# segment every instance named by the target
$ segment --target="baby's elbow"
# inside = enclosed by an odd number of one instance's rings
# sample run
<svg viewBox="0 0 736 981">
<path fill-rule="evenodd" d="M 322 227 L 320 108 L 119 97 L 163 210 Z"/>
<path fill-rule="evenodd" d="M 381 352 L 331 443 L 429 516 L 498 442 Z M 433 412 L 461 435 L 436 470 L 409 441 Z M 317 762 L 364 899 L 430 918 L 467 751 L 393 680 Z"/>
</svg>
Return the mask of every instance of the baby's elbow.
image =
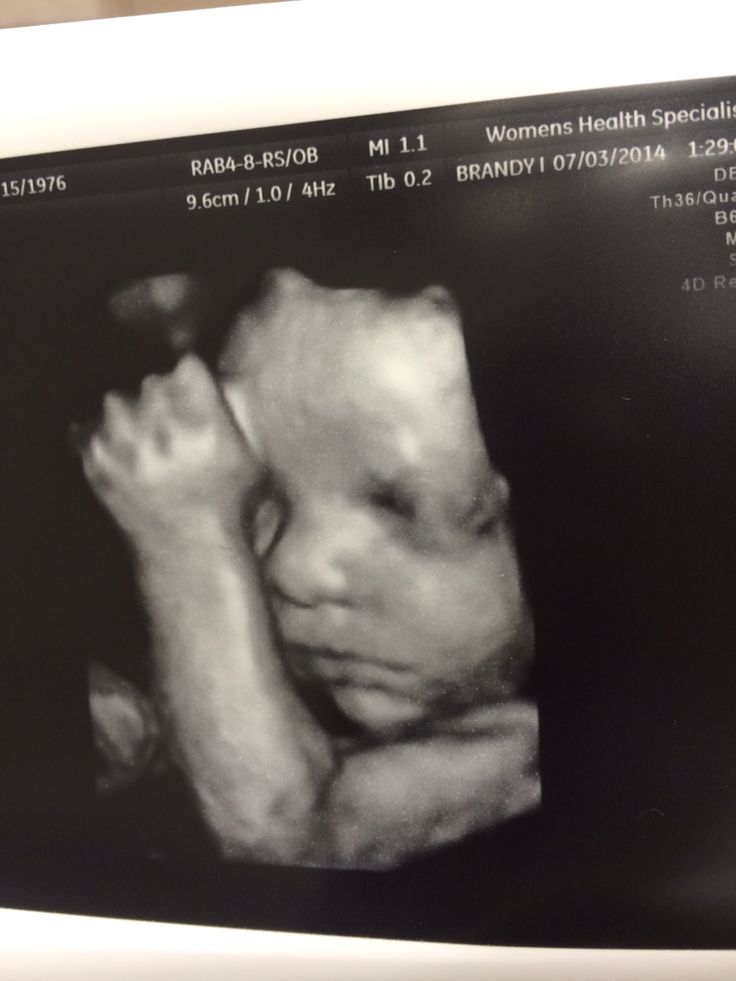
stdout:
<svg viewBox="0 0 736 981">
<path fill-rule="evenodd" d="M 312 784 L 298 788 L 261 788 L 239 793 L 227 799 L 201 799 L 205 818 L 222 857 L 226 860 L 246 860 L 276 864 L 315 865 L 330 864 L 330 855 L 334 848 L 329 818 L 323 806 L 324 795 L 320 786 Z"/>
</svg>

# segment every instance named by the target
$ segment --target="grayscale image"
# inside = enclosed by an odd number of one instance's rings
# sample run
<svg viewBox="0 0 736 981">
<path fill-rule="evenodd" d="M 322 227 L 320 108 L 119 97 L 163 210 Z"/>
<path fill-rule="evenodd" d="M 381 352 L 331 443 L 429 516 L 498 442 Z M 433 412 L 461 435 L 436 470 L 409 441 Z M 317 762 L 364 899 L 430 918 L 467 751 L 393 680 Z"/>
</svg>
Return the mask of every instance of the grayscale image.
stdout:
<svg viewBox="0 0 736 981">
<path fill-rule="evenodd" d="M 3 429 L 3 764 L 0 770 L 0 906 L 219 926 L 414 940 L 566 947 L 716 947 L 732 943 L 736 748 L 736 604 L 734 600 L 736 465 L 736 169 L 734 79 L 719 79 L 533 97 L 75 151 L 5 161 L 0 168 L 0 425 Z"/>
<path fill-rule="evenodd" d="M 110 794 L 155 768 L 178 767 L 191 787 L 206 824 L 224 857 L 321 866 L 387 868 L 515 816 L 539 804 L 536 705 L 523 695 L 533 651 L 533 626 L 521 581 L 509 512 L 509 485 L 485 450 L 470 385 L 459 312 L 449 291 L 437 285 L 398 299 L 375 289 L 326 289 L 293 269 L 267 273 L 258 300 L 238 313 L 226 337 L 215 373 L 193 354 L 184 354 L 170 373 L 145 377 L 135 398 L 109 392 L 101 419 L 81 455 L 89 484 L 127 541 L 150 628 L 152 685 L 146 693 L 96 663 L 91 668 L 91 709 L 100 762 L 99 789 Z M 132 293 L 163 321 L 179 297 L 179 320 L 196 289 L 186 277 L 169 276 L 139 284 Z M 343 731 L 331 729 L 310 706 L 309 693 L 330 707 Z"/>
</svg>

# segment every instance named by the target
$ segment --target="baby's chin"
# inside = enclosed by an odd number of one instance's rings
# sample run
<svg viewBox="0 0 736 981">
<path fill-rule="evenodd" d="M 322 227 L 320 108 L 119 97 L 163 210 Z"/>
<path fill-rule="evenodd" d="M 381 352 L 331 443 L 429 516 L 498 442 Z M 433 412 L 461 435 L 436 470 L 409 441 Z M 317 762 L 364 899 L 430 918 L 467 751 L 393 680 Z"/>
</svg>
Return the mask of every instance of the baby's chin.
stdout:
<svg viewBox="0 0 736 981">
<path fill-rule="evenodd" d="M 423 703 L 381 687 L 356 684 L 345 684 L 333 687 L 331 693 L 334 701 L 345 716 L 367 733 L 378 735 L 393 733 L 419 725 L 426 719 L 427 709 Z"/>
</svg>

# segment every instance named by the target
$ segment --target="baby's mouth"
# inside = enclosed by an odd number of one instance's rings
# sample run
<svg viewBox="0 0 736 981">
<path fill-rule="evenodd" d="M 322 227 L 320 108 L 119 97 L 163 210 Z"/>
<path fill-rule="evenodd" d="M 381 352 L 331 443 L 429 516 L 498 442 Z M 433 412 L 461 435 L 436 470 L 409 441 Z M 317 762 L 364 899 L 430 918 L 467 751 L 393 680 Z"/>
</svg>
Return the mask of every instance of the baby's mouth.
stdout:
<svg viewBox="0 0 736 981">
<path fill-rule="evenodd" d="M 309 681 L 318 681 L 333 687 L 355 686 L 382 688 L 388 691 L 406 689 L 410 678 L 407 669 L 393 665 L 343 649 L 299 644 L 286 644 L 284 651 L 285 658 L 292 671 L 301 679 Z"/>
<path fill-rule="evenodd" d="M 289 643 L 285 645 L 284 651 L 285 659 L 292 670 L 301 677 L 311 678 L 318 677 L 323 679 L 336 681 L 341 678 L 351 677 L 356 671 L 360 671 L 365 662 L 360 656 L 345 650 L 328 647 Z"/>
<path fill-rule="evenodd" d="M 406 669 L 386 665 L 344 650 L 300 645 L 287 645 L 285 657 L 298 682 L 322 690 L 343 717 L 364 732 L 378 732 L 398 731 L 414 726 L 423 718 L 426 708 L 413 690 L 411 673 Z"/>
</svg>

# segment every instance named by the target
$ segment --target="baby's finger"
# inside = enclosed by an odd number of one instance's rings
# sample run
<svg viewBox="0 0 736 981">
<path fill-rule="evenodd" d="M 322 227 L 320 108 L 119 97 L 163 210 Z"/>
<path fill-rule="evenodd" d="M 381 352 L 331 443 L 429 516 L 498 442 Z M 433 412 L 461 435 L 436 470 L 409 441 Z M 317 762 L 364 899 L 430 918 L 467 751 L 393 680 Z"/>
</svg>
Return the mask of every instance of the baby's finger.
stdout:
<svg viewBox="0 0 736 981">
<path fill-rule="evenodd" d="M 114 442 L 121 438 L 127 440 L 132 437 L 134 429 L 133 415 L 132 408 L 124 398 L 116 393 L 110 392 L 103 398 L 103 407 L 102 420 L 99 431 L 105 440 Z"/>
<path fill-rule="evenodd" d="M 130 469 L 135 457 L 135 448 L 133 442 L 119 434 L 114 438 L 109 438 L 103 431 L 98 430 L 89 441 L 82 458 L 86 475 L 105 481 L 116 480 Z"/>
<path fill-rule="evenodd" d="M 110 455 L 106 450 L 103 442 L 96 433 L 89 440 L 82 454 L 82 467 L 87 478 L 94 487 L 105 489 L 111 482 L 111 476 L 114 469 Z"/>
<path fill-rule="evenodd" d="M 181 359 L 169 378 L 170 393 L 177 415 L 183 420 L 196 425 L 208 421 L 217 410 L 220 397 L 216 384 L 210 373 L 202 361 L 194 355 L 188 354 Z"/>
<path fill-rule="evenodd" d="M 171 416 L 173 408 L 170 376 L 149 375 L 144 379 L 141 385 L 140 397 L 138 405 L 138 423 L 145 428 L 153 427 L 159 425 L 161 421 Z"/>
<path fill-rule="evenodd" d="M 111 460 L 129 466 L 135 459 L 138 424 L 133 406 L 126 399 L 113 393 L 108 393 L 103 402 L 103 413 L 101 423 L 94 437 Z"/>
<path fill-rule="evenodd" d="M 215 387 L 214 381 L 208 369 L 201 359 L 190 352 L 181 358 L 170 377 L 174 390 L 198 391 L 201 395 L 212 394 Z"/>
<path fill-rule="evenodd" d="M 67 433 L 67 445 L 74 455 L 83 456 L 87 451 L 93 436 L 100 435 L 106 442 L 115 441 L 119 438 L 131 439 L 133 434 L 133 409 L 129 400 L 120 395 L 111 392 L 104 397 L 101 414 L 95 419 L 90 419 L 83 422 L 72 422 Z"/>
</svg>

